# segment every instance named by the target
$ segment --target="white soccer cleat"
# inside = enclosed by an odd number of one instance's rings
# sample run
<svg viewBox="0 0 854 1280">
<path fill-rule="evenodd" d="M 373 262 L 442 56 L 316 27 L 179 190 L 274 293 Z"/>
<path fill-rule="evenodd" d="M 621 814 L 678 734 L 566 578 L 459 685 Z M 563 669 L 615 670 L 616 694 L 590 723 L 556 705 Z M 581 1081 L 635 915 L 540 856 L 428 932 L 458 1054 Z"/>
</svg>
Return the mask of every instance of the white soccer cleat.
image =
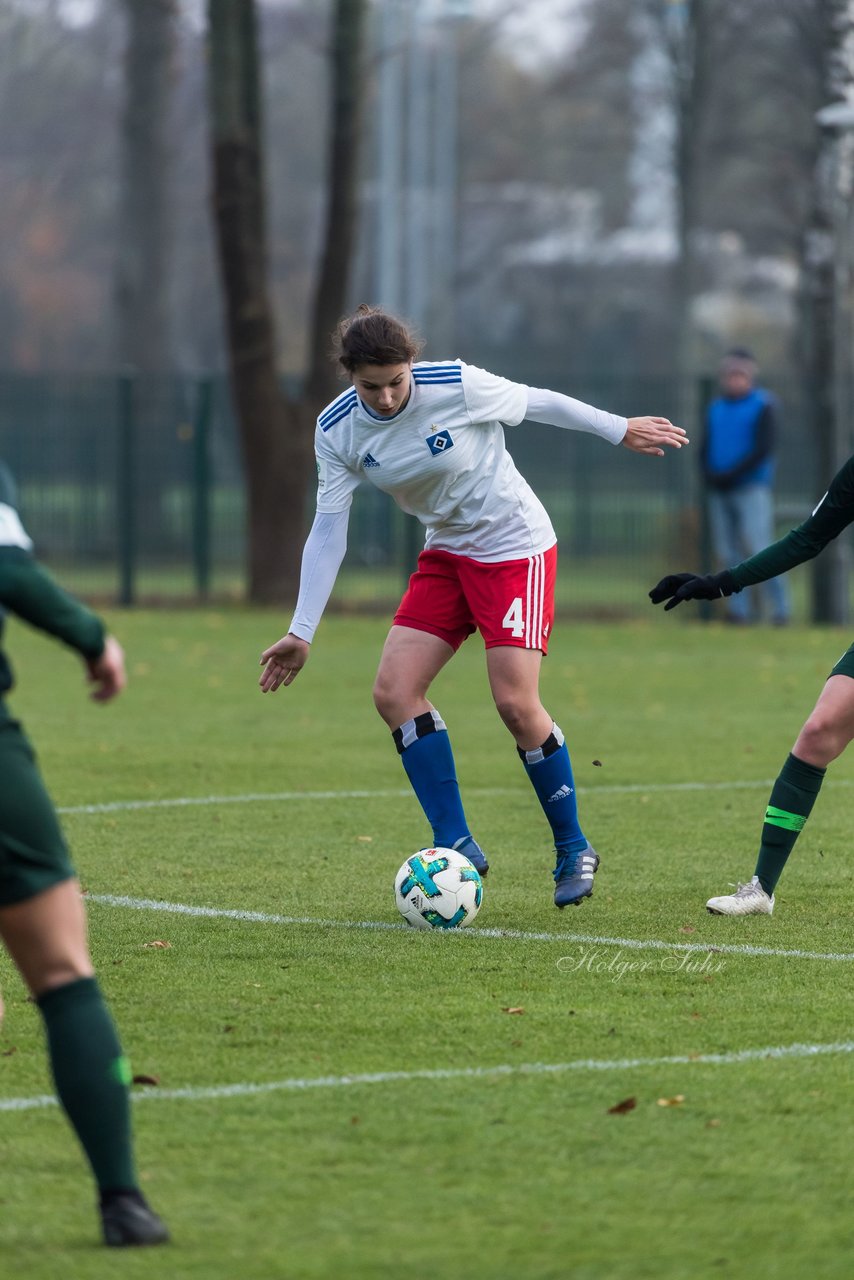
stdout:
<svg viewBox="0 0 854 1280">
<path fill-rule="evenodd" d="M 712 898 L 707 901 L 707 910 L 713 914 L 736 916 L 755 914 L 773 914 L 775 899 L 773 895 L 769 896 L 762 887 L 756 875 L 750 882 L 738 884 L 735 893 Z"/>
</svg>

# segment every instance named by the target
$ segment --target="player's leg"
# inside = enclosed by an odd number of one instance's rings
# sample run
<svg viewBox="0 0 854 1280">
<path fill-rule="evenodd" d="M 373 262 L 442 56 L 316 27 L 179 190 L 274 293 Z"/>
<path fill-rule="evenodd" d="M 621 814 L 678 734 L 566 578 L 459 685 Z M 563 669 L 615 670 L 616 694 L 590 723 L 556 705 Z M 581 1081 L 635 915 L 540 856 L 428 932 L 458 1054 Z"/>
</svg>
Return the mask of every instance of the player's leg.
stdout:
<svg viewBox="0 0 854 1280">
<path fill-rule="evenodd" d="M 514 738 L 520 758 L 552 830 L 556 853 L 555 902 L 558 907 L 579 903 L 592 892 L 593 877 L 599 860 L 579 826 L 575 789 L 569 753 L 562 733 L 542 704 L 539 693 L 539 675 L 553 621 L 557 554 L 555 546 L 542 554 L 500 564 L 469 564 L 462 574 L 467 597 L 486 644 L 489 685 L 500 717 Z"/>
<path fill-rule="evenodd" d="M 54 811 L 35 764 L 31 748 L 16 723 L 5 719 L 0 727 L 0 936 L 22 975 L 42 1015 L 57 1094 L 89 1160 L 100 1190 L 105 1239 L 110 1244 L 153 1243 L 167 1238 L 165 1228 L 140 1197 L 133 1164 L 127 1068 L 114 1027 L 95 978 L 88 947 L 83 904 Z"/>
<path fill-rule="evenodd" d="M 518 753 L 552 831 L 556 852 L 555 883 L 555 903 L 560 907 L 579 903 L 592 893 L 593 876 L 598 865 L 598 857 L 586 838 L 579 823 L 576 794 L 570 757 L 563 733 L 543 706 L 539 694 L 539 676 L 542 659 L 541 651 L 501 645 L 487 649 L 487 667 L 490 686 L 499 715 L 515 740 Z"/>
<path fill-rule="evenodd" d="M 765 816 L 754 876 L 748 884 L 738 886 L 736 893 L 710 899 L 706 906 L 714 914 L 739 915 L 773 913 L 774 890 L 797 840 L 811 812 L 821 787 L 828 765 L 842 753 L 854 736 L 854 653 L 849 649 L 825 685 L 813 711 L 804 725 L 773 787 Z M 852 674 L 843 674 L 846 666 Z"/>
<path fill-rule="evenodd" d="M 0 935 L 33 996 L 43 1018 L 56 1092 L 89 1160 L 98 1188 L 106 1243 L 116 1245 L 160 1243 L 168 1238 L 167 1230 L 141 1197 L 134 1167 L 130 1118 L 129 1069 L 93 969 L 87 945 L 84 909 L 76 879 L 61 882 L 24 901 L 0 909 Z"/>
<path fill-rule="evenodd" d="M 436 710 L 426 695 L 436 676 L 453 656 L 454 648 L 445 640 L 431 633 L 395 624 L 390 629 L 383 648 L 373 690 L 374 703 L 381 717 L 393 732 L 403 722 Z"/>
<path fill-rule="evenodd" d="M 430 684 L 474 626 L 461 614 L 464 608 L 453 568 L 439 557 L 422 552 L 418 571 L 412 578 L 385 643 L 372 693 L 376 708 L 391 731 L 405 771 L 431 827 L 433 842 L 438 847 L 461 848 L 483 875 L 488 871 L 488 860 L 472 838 L 462 804 L 452 749 L 444 721 L 427 696 Z"/>
</svg>

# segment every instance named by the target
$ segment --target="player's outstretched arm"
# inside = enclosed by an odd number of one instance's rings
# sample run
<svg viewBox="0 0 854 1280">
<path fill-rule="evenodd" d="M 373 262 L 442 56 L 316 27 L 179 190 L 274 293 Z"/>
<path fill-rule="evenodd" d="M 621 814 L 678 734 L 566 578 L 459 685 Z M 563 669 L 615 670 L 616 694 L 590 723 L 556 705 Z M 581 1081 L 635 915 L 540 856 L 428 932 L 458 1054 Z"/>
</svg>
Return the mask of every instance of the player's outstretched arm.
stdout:
<svg viewBox="0 0 854 1280">
<path fill-rule="evenodd" d="M 689 442 L 686 430 L 671 423 L 667 418 L 647 416 L 641 417 L 629 418 L 626 433 L 621 443 L 630 450 L 652 456 L 664 456 L 664 446 L 680 448 Z"/>
<path fill-rule="evenodd" d="M 648 592 L 653 605 L 667 601 L 664 611 L 669 611 L 684 601 L 694 599 L 711 600 L 729 596 L 741 589 L 735 582 L 729 570 L 725 570 L 720 573 L 708 575 L 698 575 L 687 572 L 665 576 Z"/>
<path fill-rule="evenodd" d="M 263 693 L 275 691 L 282 685 L 286 686 L 290 685 L 308 660 L 311 644 L 290 633 L 262 652 L 260 663 L 265 667 L 258 682 Z"/>
</svg>

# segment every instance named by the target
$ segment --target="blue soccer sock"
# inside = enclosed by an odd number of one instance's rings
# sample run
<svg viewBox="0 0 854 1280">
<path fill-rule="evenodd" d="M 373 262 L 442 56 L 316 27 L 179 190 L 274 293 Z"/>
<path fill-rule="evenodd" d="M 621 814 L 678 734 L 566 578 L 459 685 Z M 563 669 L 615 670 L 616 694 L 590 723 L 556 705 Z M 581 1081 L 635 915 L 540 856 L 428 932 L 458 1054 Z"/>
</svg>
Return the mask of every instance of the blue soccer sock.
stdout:
<svg viewBox="0 0 854 1280">
<path fill-rule="evenodd" d="M 458 840 L 470 835 L 461 800 L 452 750 L 445 724 L 437 711 L 433 709 L 406 722 L 393 732 L 393 737 L 409 780 L 432 829 L 434 845 L 451 849 Z"/>
<path fill-rule="evenodd" d="M 576 796 L 570 759 L 562 731 L 553 723 L 552 732 L 541 747 L 527 751 L 517 749 L 554 835 L 555 847 L 558 853 L 579 853 L 587 847 L 587 841 L 579 825 Z"/>
</svg>

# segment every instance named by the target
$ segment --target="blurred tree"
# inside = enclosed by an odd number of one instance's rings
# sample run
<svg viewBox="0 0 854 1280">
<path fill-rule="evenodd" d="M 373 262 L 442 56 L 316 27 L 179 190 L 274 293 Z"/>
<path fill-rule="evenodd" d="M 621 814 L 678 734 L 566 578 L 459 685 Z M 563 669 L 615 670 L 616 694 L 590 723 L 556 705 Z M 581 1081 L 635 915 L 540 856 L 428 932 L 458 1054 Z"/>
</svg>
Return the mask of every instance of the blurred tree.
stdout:
<svg viewBox="0 0 854 1280">
<path fill-rule="evenodd" d="M 298 401 L 284 398 L 277 369 L 274 319 L 269 290 L 258 32 L 255 0 L 209 0 L 210 75 L 209 82 L 213 154 L 213 199 L 224 290 L 231 377 L 246 471 L 248 506 L 248 590 L 251 601 L 273 603 L 294 595 L 298 584 L 313 424 L 329 386 L 327 343 L 329 331 L 344 307 L 354 233 L 360 75 L 366 0 L 335 0 L 332 22 L 333 65 L 330 70 L 331 99 L 327 206 L 323 252 L 313 308 L 311 352 L 303 397 Z"/>
<path fill-rule="evenodd" d="M 352 262 L 356 247 L 360 147 L 362 128 L 362 91 L 366 0 L 335 0 L 333 17 L 331 63 L 329 70 L 329 114 L 326 176 L 326 205 L 321 254 L 311 313 L 308 368 L 302 404 L 305 430 L 311 431 L 317 416 L 327 401 L 338 393 L 337 377 L 330 360 L 330 336 L 345 307 Z"/>
<path fill-rule="evenodd" d="M 111 357 L 110 260 L 115 213 L 115 162 L 114 127 L 118 78 L 112 73 L 120 57 L 123 24 L 113 5 L 97 11 L 88 27 L 65 28 L 54 8 L 0 1 L 0 190 L 0 349 L 5 366 L 23 370 L 101 368 Z"/>
<path fill-rule="evenodd" d="M 176 0 L 124 0 L 127 25 L 127 40 L 124 63 L 124 99 L 121 122 L 119 224 L 117 238 L 115 291 L 117 316 L 116 339 L 119 366 L 157 373 L 172 367 L 170 286 L 174 223 L 171 185 L 172 167 L 172 108 L 177 32 Z"/>
<path fill-rule="evenodd" d="M 854 4 L 851 0 L 813 0 L 807 8 L 794 11 L 802 39 L 802 46 L 817 72 L 818 97 L 814 99 L 814 173 L 812 206 L 804 240 L 802 287 L 806 335 L 807 377 L 820 485 L 825 485 L 852 452 L 852 331 L 851 324 L 852 228 L 851 209 L 854 187 Z M 839 538 L 814 562 L 812 576 L 812 616 L 814 621 L 842 625 L 849 620 L 850 547 Z"/>
</svg>

